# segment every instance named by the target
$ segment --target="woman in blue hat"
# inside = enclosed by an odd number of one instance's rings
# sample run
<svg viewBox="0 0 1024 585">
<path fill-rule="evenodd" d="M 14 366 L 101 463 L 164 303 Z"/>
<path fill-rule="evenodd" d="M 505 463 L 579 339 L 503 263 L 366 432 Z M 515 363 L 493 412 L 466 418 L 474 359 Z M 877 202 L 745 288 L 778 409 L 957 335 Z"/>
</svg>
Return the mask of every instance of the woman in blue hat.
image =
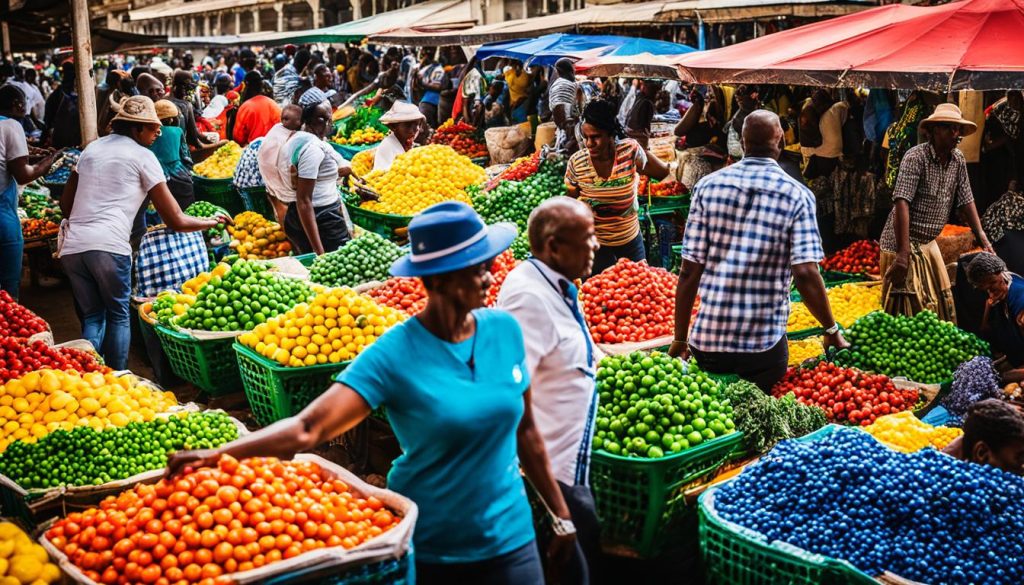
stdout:
<svg viewBox="0 0 1024 585">
<path fill-rule="evenodd" d="M 384 406 L 404 454 L 394 461 L 387 487 L 414 499 L 420 510 L 414 538 L 418 582 L 526 585 L 544 583 L 521 467 L 549 510 L 556 538 L 546 553 L 559 567 L 575 547 L 575 529 L 554 477 L 530 408 L 529 384 L 522 333 L 515 319 L 507 312 L 484 308 L 494 258 L 509 247 L 517 233 L 513 224 L 486 225 L 467 204 L 447 201 L 430 207 L 410 222 L 411 253 L 392 264 L 392 275 L 422 278 L 429 299 L 423 312 L 395 327 L 362 352 L 329 389 L 302 412 L 217 449 L 179 453 L 169 461 L 169 476 L 190 464 L 213 464 L 225 453 L 235 457 L 272 456 L 286 459 L 326 442 L 353 428 L 379 406 Z"/>
</svg>

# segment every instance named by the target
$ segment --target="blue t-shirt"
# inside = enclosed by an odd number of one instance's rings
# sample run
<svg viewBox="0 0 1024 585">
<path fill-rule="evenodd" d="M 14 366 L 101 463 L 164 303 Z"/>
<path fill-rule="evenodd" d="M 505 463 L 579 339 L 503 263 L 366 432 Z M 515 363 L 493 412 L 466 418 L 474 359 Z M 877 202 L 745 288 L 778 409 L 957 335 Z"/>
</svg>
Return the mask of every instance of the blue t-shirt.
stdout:
<svg viewBox="0 0 1024 585">
<path fill-rule="evenodd" d="M 1024 309 L 1024 278 L 1016 274 L 1012 274 L 1006 301 L 1010 312 L 1010 316 L 1011 320 L 1016 318 Z"/>
<path fill-rule="evenodd" d="M 383 405 L 403 452 L 394 462 L 388 477 L 388 487 L 414 500 L 420 509 L 414 538 L 417 560 L 434 563 L 462 563 L 484 560 L 516 550 L 534 539 L 531 513 L 519 467 L 516 432 L 524 410 L 523 395 L 529 386 L 521 328 L 509 313 L 484 308 L 473 312 L 478 327 L 473 338 L 457 344 L 438 339 L 416 317 L 394 327 L 361 353 L 351 366 L 338 375 L 337 380 L 357 391 L 373 409 Z M 473 360 L 476 372 L 467 364 Z"/>
</svg>

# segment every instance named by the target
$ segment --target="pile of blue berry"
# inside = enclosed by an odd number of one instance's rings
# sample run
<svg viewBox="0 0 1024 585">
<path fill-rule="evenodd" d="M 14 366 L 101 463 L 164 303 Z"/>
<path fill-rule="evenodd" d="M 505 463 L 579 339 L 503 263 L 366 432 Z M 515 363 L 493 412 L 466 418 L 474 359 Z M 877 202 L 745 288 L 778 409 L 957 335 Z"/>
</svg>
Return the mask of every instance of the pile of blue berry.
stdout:
<svg viewBox="0 0 1024 585">
<path fill-rule="evenodd" d="M 951 426 L 961 426 L 968 409 L 976 402 L 989 398 L 998 398 L 1001 394 L 1000 376 L 996 371 L 990 358 L 979 356 L 965 362 L 958 367 L 954 373 L 951 390 L 948 396 L 943 400 L 942 404 L 952 416 L 952 420 L 946 425 Z"/>
<path fill-rule="evenodd" d="M 914 581 L 926 583 L 1021 584 L 1024 578 L 1024 479 L 988 466 L 966 463 L 929 449 L 912 454 L 893 452 L 862 431 L 843 429 L 813 442 L 785 441 L 741 475 L 718 490 L 713 501 L 717 513 L 725 519 L 762 533 L 770 541 L 784 541 L 805 550 L 848 561 L 866 574 L 876 576 L 888 571 Z"/>
</svg>

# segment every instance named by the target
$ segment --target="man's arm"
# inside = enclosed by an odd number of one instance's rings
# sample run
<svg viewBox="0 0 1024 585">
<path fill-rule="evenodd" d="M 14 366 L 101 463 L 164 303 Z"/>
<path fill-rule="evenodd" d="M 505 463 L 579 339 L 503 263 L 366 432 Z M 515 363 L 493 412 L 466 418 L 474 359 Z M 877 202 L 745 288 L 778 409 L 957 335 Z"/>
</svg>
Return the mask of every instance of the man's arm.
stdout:
<svg viewBox="0 0 1024 585">
<path fill-rule="evenodd" d="M 697 293 L 700 280 L 704 270 L 704 265 L 684 258 L 678 281 L 675 302 L 675 315 L 674 319 L 675 327 L 674 339 L 668 350 L 668 355 L 685 359 L 689 358 L 688 338 L 691 316 Z"/>
<path fill-rule="evenodd" d="M 836 325 L 827 296 L 825 287 L 816 262 L 806 262 L 792 266 L 794 282 L 803 299 L 804 303 L 810 312 L 824 328 L 829 329 Z M 826 349 L 830 347 L 844 348 L 849 346 L 838 329 L 833 333 L 825 333 L 823 345 Z"/>
</svg>

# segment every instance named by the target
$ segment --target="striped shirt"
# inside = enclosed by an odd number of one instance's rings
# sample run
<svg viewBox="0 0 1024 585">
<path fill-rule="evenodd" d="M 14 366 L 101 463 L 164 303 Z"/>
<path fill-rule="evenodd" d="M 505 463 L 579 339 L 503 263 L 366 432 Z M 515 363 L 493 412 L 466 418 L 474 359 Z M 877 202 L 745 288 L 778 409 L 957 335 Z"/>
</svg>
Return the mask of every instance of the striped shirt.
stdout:
<svg viewBox="0 0 1024 585">
<path fill-rule="evenodd" d="M 566 115 L 571 118 L 579 118 L 579 111 L 577 98 L 578 88 L 577 84 L 573 81 L 559 77 L 552 81 L 549 87 L 548 98 L 549 109 L 553 112 L 557 106 L 562 105 L 567 107 Z M 558 128 L 556 132 L 556 148 L 561 149 L 566 139 L 565 133 L 562 129 Z"/>
<path fill-rule="evenodd" d="M 637 237 L 640 231 L 637 199 L 638 171 L 647 165 L 647 155 L 637 142 L 631 139 L 623 139 L 616 142 L 615 158 L 610 176 L 602 179 L 595 169 L 588 150 L 584 148 L 573 154 L 567 166 L 565 181 L 568 186 L 579 189 L 579 199 L 592 207 L 597 238 L 602 246 L 618 246 L 627 244 Z"/>
<path fill-rule="evenodd" d="M 814 195 L 809 189 L 786 174 L 776 161 L 768 158 L 745 157 L 738 163 L 704 177 L 694 187 L 690 212 L 684 231 L 682 258 L 705 266 L 698 289 L 701 303 L 689 340 L 692 347 L 708 352 L 750 353 L 765 351 L 773 346 L 785 335 L 790 305 L 789 295 L 793 265 L 819 261 L 824 257 L 816 220 Z"/>
</svg>

